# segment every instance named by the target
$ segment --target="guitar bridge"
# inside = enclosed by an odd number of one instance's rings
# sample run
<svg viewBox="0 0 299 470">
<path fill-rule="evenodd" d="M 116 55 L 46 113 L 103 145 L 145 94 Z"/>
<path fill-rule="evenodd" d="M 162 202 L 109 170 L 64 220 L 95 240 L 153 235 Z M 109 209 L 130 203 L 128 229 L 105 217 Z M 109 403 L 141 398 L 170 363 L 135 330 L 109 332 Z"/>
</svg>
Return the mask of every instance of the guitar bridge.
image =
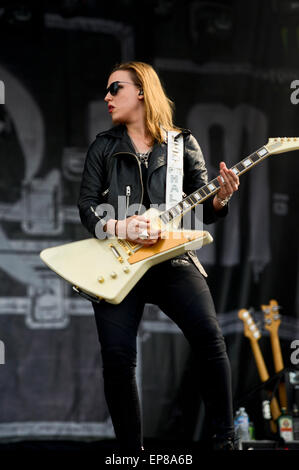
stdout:
<svg viewBox="0 0 299 470">
<path fill-rule="evenodd" d="M 118 251 L 116 247 L 115 247 L 112 243 L 108 245 L 110 246 L 112 252 L 119 262 L 122 263 L 124 262 L 124 260 L 120 253 Z"/>
<path fill-rule="evenodd" d="M 119 243 L 129 256 L 133 254 L 133 252 L 137 251 L 142 245 L 141 245 L 127 241 L 129 240 L 122 239 L 118 239 L 117 242 Z"/>
</svg>

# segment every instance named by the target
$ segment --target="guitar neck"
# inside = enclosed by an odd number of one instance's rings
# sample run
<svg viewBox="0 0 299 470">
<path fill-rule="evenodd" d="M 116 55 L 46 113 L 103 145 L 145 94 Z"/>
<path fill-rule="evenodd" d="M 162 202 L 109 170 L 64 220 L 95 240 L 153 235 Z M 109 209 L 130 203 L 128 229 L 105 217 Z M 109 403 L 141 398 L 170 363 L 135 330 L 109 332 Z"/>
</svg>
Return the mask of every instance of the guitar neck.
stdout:
<svg viewBox="0 0 299 470">
<path fill-rule="evenodd" d="M 275 371 L 277 373 L 283 370 L 284 366 L 282 356 L 280 343 L 278 335 L 278 333 L 272 332 L 270 334 L 270 338 L 272 349 L 273 358 Z"/>
<path fill-rule="evenodd" d="M 275 368 L 275 372 L 280 372 L 284 367 L 279 338 L 278 330 L 281 322 L 279 312 L 279 308 L 278 304 L 276 300 L 270 300 L 269 305 L 263 305 L 261 306 L 264 313 L 265 324 L 265 328 L 269 331 L 272 349 L 274 364 Z"/>
<path fill-rule="evenodd" d="M 277 332 L 271 332 L 270 335 L 271 345 L 275 371 L 277 373 L 283 370 L 284 366 L 282 356 L 279 338 Z M 287 395 L 285 383 L 281 382 L 280 382 L 278 386 L 279 397 L 280 401 L 282 407 L 287 408 L 287 404 L 288 400 L 287 399 Z"/>
<path fill-rule="evenodd" d="M 177 218 L 182 216 L 196 206 L 217 193 L 220 187 L 220 184 L 217 178 L 215 178 L 185 198 L 177 204 L 164 212 L 159 216 L 164 223 L 168 223 Z M 240 176 L 265 159 L 271 152 L 264 146 L 251 154 L 232 167 L 230 168 L 236 175 Z"/>
<path fill-rule="evenodd" d="M 255 360 L 260 378 L 263 383 L 269 379 L 269 374 L 265 363 L 259 346 L 257 340 L 250 339 L 250 341 Z"/>
</svg>

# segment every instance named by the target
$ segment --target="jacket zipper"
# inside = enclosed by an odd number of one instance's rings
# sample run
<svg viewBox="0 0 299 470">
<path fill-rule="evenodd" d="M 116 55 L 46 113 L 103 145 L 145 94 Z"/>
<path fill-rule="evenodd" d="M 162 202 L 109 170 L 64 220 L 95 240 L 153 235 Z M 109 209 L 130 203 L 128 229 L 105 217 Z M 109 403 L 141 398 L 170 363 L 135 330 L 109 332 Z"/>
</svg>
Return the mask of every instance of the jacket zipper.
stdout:
<svg viewBox="0 0 299 470">
<path fill-rule="evenodd" d="M 109 186 L 104 192 L 103 191 L 101 195 L 104 196 L 107 194 L 108 194 L 109 190 Z"/>
<path fill-rule="evenodd" d="M 138 212 L 139 214 L 140 212 L 141 206 L 143 202 L 144 192 L 144 187 L 142 179 L 142 173 L 141 164 L 138 158 L 135 154 L 128 152 L 119 152 L 113 155 L 114 156 L 121 154 L 125 154 L 132 155 L 136 160 L 138 164 L 139 174 L 142 192 L 141 197 L 140 206 Z M 128 201 L 131 194 L 131 188 L 130 186 L 126 186 L 126 211 L 127 213 L 128 205 Z M 129 192 L 129 194 L 127 194 L 127 192 L 128 190 Z"/>
<path fill-rule="evenodd" d="M 131 194 L 131 186 L 127 185 L 126 188 L 126 208 L 125 217 L 127 217 L 128 210 L 129 206 L 129 201 Z"/>
</svg>

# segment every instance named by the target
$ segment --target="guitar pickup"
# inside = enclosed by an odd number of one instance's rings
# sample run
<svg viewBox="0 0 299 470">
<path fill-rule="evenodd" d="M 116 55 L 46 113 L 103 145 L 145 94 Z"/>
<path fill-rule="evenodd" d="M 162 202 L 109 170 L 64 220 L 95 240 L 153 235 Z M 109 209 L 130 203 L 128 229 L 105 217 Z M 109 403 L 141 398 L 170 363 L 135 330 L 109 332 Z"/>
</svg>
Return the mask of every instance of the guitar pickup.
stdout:
<svg viewBox="0 0 299 470">
<path fill-rule="evenodd" d="M 120 263 L 123 263 L 124 261 L 123 257 L 121 255 L 115 246 L 112 243 L 108 245 L 110 246 L 112 252 L 116 258 Z"/>
</svg>

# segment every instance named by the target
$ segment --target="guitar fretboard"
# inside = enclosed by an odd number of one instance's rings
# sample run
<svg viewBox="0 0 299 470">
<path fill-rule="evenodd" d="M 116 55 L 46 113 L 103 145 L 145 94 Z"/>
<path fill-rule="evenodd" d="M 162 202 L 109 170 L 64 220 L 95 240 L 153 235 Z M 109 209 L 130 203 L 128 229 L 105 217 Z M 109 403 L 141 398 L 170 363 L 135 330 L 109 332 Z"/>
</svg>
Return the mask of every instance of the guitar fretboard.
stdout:
<svg viewBox="0 0 299 470">
<path fill-rule="evenodd" d="M 180 202 L 162 213 L 159 217 L 164 223 L 168 223 L 177 218 L 182 216 L 197 205 L 201 203 L 213 195 L 219 190 L 220 184 L 217 178 L 215 178 L 185 198 Z M 269 155 L 269 151 L 264 146 L 242 160 L 231 168 L 238 177 L 244 173 L 264 159 Z"/>
</svg>

